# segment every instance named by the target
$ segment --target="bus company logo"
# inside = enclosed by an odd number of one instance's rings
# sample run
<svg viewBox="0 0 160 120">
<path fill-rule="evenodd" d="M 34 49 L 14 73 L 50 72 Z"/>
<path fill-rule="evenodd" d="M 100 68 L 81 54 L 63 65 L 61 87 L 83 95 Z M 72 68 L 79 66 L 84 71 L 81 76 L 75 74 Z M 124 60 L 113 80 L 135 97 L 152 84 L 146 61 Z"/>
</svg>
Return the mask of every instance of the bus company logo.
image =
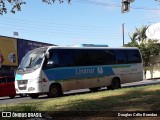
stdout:
<svg viewBox="0 0 160 120">
<path fill-rule="evenodd" d="M 76 73 L 77 75 L 88 74 L 94 74 L 95 73 L 95 69 L 93 68 L 78 68 L 77 70 L 76 68 Z"/>
<path fill-rule="evenodd" d="M 102 67 L 98 67 L 97 70 L 98 75 L 99 74 L 103 74 L 103 68 Z"/>
</svg>

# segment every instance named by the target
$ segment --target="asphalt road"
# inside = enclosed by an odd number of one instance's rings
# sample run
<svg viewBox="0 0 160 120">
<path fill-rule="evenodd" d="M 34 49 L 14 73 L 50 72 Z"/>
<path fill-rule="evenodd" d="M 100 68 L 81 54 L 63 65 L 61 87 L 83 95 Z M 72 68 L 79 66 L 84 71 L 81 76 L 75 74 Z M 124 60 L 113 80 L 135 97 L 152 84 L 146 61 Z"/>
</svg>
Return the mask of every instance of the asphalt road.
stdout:
<svg viewBox="0 0 160 120">
<path fill-rule="evenodd" d="M 32 100 L 37 101 L 42 101 L 47 99 L 51 99 L 49 98 L 45 95 L 40 96 L 38 99 L 32 99 L 29 97 L 21 97 L 17 95 L 14 99 L 10 99 L 9 97 L 0 97 L 0 104 L 6 104 L 15 103 L 19 103 L 29 101 L 34 101 Z M 155 79 L 151 80 L 145 80 L 138 82 L 123 84 L 122 83 L 122 88 L 132 87 L 141 86 L 152 85 L 156 84 L 160 84 L 160 79 Z M 76 90 L 68 92 L 65 92 L 64 95 L 65 96 L 79 94 L 89 93 L 91 91 L 88 89 L 84 89 L 80 90 Z M 107 89 L 105 88 L 101 89 L 103 90 Z"/>
</svg>

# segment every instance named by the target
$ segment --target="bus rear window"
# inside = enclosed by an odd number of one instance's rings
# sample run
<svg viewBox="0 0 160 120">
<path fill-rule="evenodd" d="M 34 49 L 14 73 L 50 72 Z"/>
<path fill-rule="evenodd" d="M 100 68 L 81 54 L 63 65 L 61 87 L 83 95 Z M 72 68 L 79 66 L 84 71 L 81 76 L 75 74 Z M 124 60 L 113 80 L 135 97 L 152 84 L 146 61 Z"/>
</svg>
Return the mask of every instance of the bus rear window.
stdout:
<svg viewBox="0 0 160 120">
<path fill-rule="evenodd" d="M 127 51 L 127 53 L 128 63 L 141 63 L 141 58 L 139 53 L 138 50 L 131 50 Z"/>
</svg>

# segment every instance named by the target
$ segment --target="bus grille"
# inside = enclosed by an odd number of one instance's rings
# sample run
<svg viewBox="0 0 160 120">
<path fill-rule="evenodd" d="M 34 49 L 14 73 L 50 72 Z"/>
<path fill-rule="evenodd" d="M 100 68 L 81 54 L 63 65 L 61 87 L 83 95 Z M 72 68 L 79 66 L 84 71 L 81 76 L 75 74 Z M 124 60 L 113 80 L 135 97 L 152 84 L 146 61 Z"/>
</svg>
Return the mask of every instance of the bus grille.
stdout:
<svg viewBox="0 0 160 120">
<path fill-rule="evenodd" d="M 26 90 L 27 86 L 27 84 L 28 80 L 22 80 L 18 81 L 18 86 L 19 90 Z"/>
</svg>

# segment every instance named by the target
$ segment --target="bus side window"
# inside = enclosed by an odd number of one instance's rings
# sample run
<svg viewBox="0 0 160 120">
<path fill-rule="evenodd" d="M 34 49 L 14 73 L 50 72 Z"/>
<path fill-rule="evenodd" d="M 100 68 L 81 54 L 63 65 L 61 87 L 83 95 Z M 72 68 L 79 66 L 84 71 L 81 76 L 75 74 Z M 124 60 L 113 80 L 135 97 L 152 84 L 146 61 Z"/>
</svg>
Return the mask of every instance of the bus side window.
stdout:
<svg viewBox="0 0 160 120">
<path fill-rule="evenodd" d="M 114 51 L 117 63 L 118 64 L 126 64 L 127 62 L 126 52 L 123 50 L 116 50 Z"/>
<path fill-rule="evenodd" d="M 56 51 L 52 50 L 48 52 L 50 52 L 50 58 L 49 59 L 45 59 L 43 67 L 43 69 L 49 69 L 55 67 L 57 67 L 59 63 L 58 60 L 58 56 Z"/>
<path fill-rule="evenodd" d="M 51 57 L 50 58 L 47 62 L 47 67 L 54 67 L 58 66 L 59 62 L 58 61 L 58 57 L 57 53 L 52 53 Z"/>
<path fill-rule="evenodd" d="M 109 50 L 105 50 L 104 53 L 103 57 L 102 57 L 105 64 L 107 65 L 108 63 L 108 65 L 111 64 L 115 64 L 116 62 L 115 56 L 113 52 L 114 51 Z"/>
<path fill-rule="evenodd" d="M 115 62 L 114 56 L 111 51 L 103 50 L 90 50 L 88 53 L 88 59 L 89 63 L 88 61 L 89 65 L 108 65 L 116 63 Z"/>
<path fill-rule="evenodd" d="M 128 63 L 141 63 L 141 58 L 139 53 L 138 50 L 129 50 L 128 52 L 127 50 Z"/>
<path fill-rule="evenodd" d="M 66 49 L 61 49 L 63 50 L 58 50 L 58 56 L 59 60 L 58 58 L 59 62 L 59 66 L 62 67 L 67 67 L 74 66 L 74 62 L 72 50 Z"/>
<path fill-rule="evenodd" d="M 75 50 L 73 54 L 74 58 L 74 65 L 77 66 L 88 66 L 88 58 L 89 60 L 88 52 L 85 50 Z"/>
</svg>

